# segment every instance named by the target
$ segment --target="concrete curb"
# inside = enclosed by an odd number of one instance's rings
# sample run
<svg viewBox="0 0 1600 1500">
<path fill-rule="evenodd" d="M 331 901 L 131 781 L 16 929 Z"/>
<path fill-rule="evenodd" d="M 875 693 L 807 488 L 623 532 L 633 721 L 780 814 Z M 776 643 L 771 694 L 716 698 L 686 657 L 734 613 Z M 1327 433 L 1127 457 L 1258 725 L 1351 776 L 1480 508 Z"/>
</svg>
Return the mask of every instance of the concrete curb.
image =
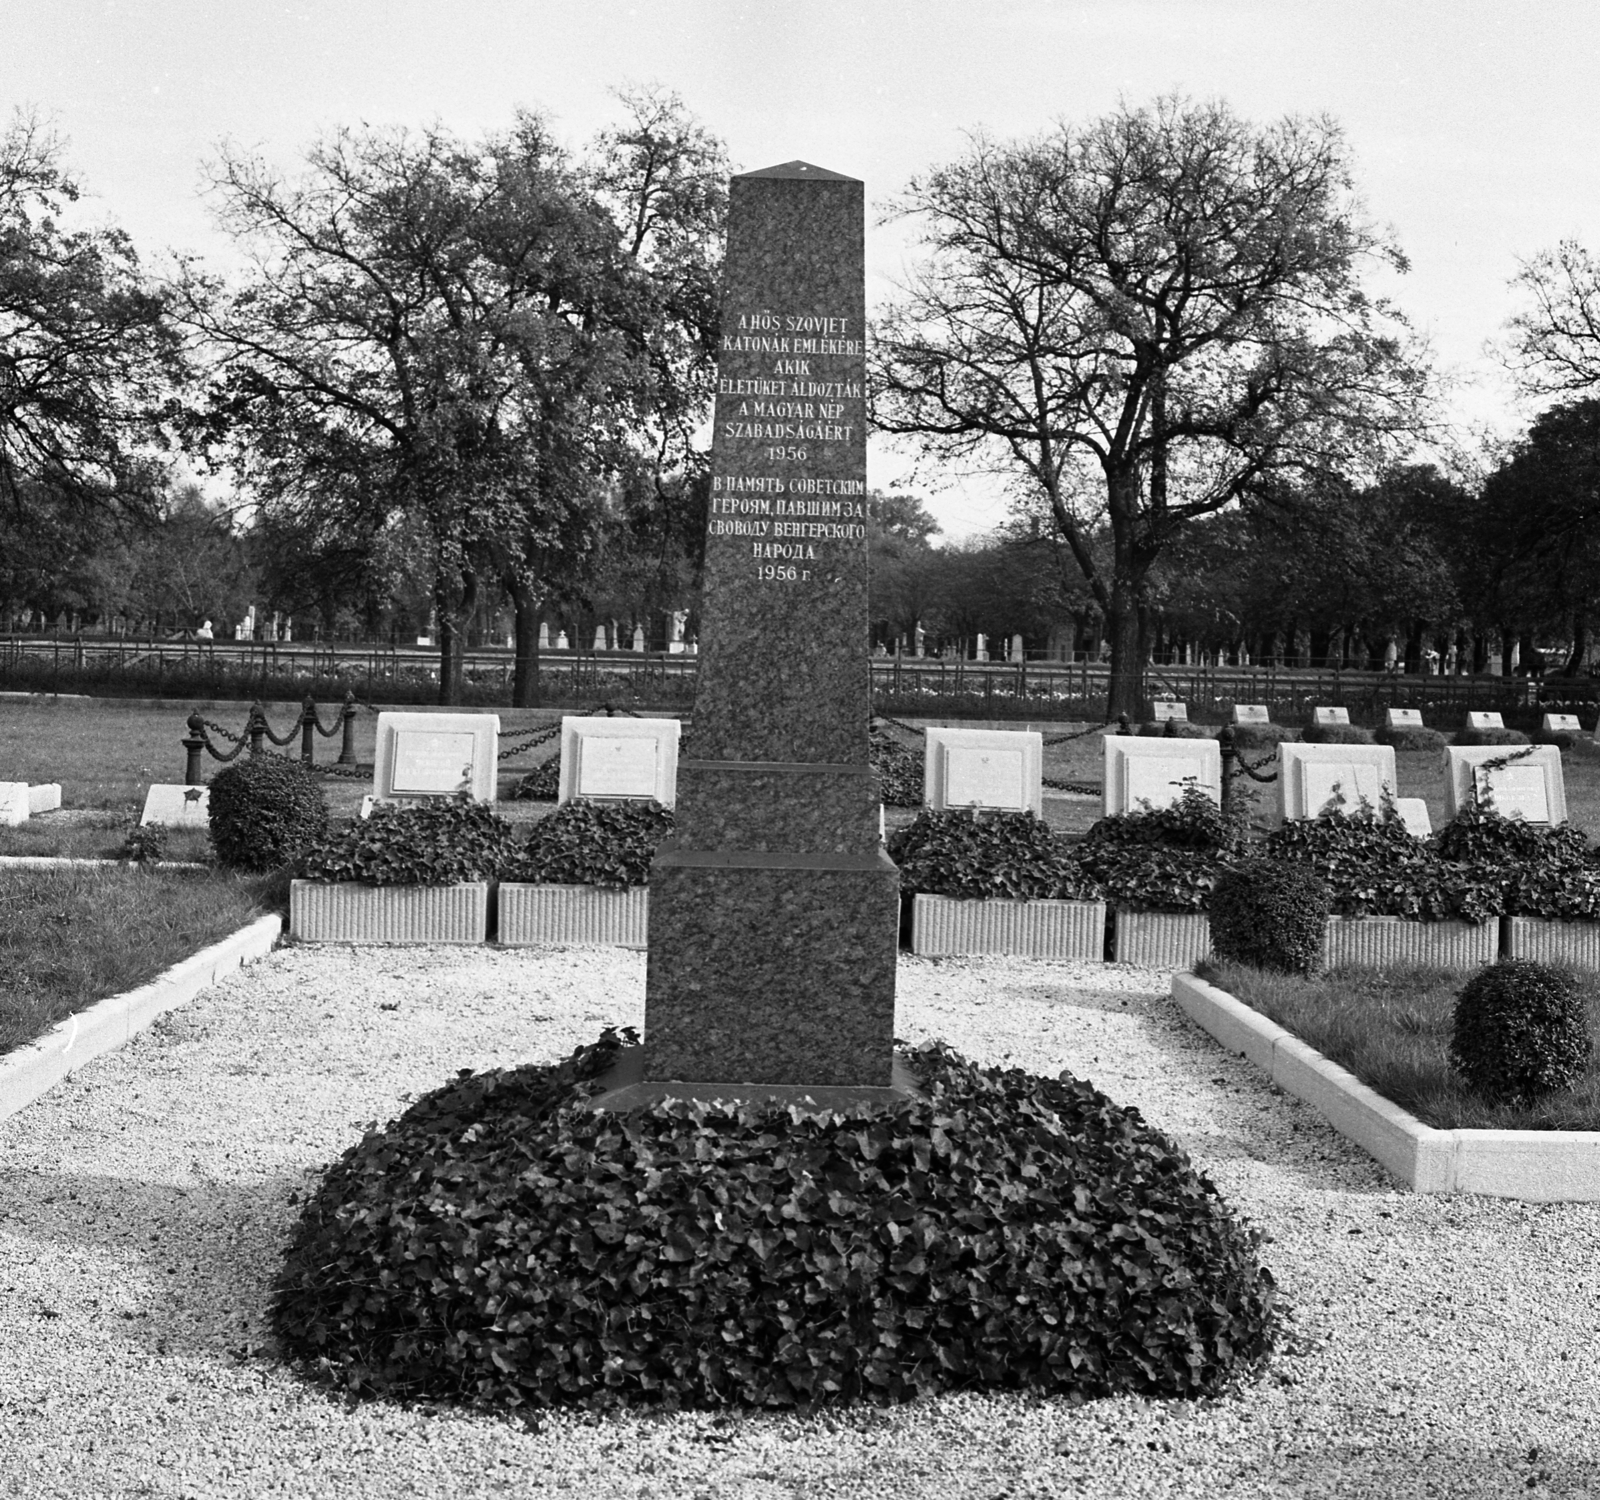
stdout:
<svg viewBox="0 0 1600 1500">
<path fill-rule="evenodd" d="M 1444 1130 L 1427 1126 L 1275 1023 L 1230 994 L 1188 973 L 1174 974 L 1171 994 L 1181 1009 L 1228 1050 L 1243 1055 L 1267 1072 L 1276 1084 L 1317 1109 L 1339 1132 L 1360 1146 L 1415 1192 L 1467 1192 L 1532 1202 L 1600 1201 L 1600 1132 L 1464 1129 Z"/>
<path fill-rule="evenodd" d="M 175 965 L 146 985 L 105 999 L 64 1020 L 35 1041 L 0 1057 L 0 1120 L 23 1109 L 59 1081 L 99 1055 L 120 1047 L 162 1014 L 184 1004 L 231 971 L 272 951 L 283 929 L 280 916 L 267 915 Z"/>
</svg>

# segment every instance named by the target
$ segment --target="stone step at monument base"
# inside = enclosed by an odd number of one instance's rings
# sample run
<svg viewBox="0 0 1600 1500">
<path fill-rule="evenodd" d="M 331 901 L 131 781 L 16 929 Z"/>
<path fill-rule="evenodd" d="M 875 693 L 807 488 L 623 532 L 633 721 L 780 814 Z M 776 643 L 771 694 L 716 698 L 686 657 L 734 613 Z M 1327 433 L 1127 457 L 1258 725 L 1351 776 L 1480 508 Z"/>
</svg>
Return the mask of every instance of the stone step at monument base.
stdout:
<svg viewBox="0 0 1600 1500">
<path fill-rule="evenodd" d="M 620 1112 L 651 1105 L 670 1098 L 700 1103 L 740 1104 L 761 1102 L 815 1107 L 820 1110 L 848 1113 L 924 1099 L 916 1079 L 897 1056 L 893 1061 L 889 1086 L 825 1085 L 644 1079 L 645 1046 L 624 1047 L 614 1065 L 601 1077 L 602 1091 L 588 1099 L 589 1108 Z"/>
</svg>

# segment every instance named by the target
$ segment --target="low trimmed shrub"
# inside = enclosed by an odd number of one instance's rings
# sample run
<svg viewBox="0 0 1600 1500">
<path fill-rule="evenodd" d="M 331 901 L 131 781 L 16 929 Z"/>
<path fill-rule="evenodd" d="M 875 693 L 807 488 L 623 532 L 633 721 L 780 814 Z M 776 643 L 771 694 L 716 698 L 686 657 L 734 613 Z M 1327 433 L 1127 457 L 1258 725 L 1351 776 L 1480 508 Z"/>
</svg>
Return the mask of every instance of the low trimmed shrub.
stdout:
<svg viewBox="0 0 1600 1500">
<path fill-rule="evenodd" d="M 558 752 L 517 781 L 511 793 L 511 800 L 534 800 L 555 802 L 559 796 L 560 756 Z"/>
<path fill-rule="evenodd" d="M 1390 745 L 1397 753 L 1438 752 L 1444 750 L 1447 744 L 1446 736 L 1438 730 L 1423 726 L 1411 725 L 1393 726 L 1383 725 L 1374 731 L 1373 738 L 1376 743 Z"/>
<path fill-rule="evenodd" d="M 1274 750 L 1281 744 L 1298 740 L 1300 731 L 1271 722 L 1233 725 L 1234 743 L 1237 750 L 1252 753 Z"/>
<path fill-rule="evenodd" d="M 169 831 L 168 826 L 158 821 L 143 825 L 136 823 L 127 831 L 120 852 L 121 858 L 137 863 L 157 864 L 166 859 Z"/>
<path fill-rule="evenodd" d="M 1510 1101 L 1529 1106 L 1540 1096 L 1572 1087 L 1585 1073 L 1593 1048 L 1586 1009 L 1571 973 L 1530 960 L 1507 959 L 1478 971 L 1457 995 L 1448 1061 L 1469 1087 L 1492 1102 Z"/>
<path fill-rule="evenodd" d="M 1374 744 L 1373 732 L 1364 726 L 1353 724 L 1330 724 L 1320 725 L 1313 723 L 1306 725 L 1302 732 L 1303 742 L 1319 744 Z"/>
<path fill-rule="evenodd" d="M 554 884 L 579 884 L 615 889 L 646 885 L 657 848 L 674 830 L 673 812 L 653 799 L 607 803 L 574 798 L 534 825 L 526 842 L 502 866 L 501 879 Z"/>
<path fill-rule="evenodd" d="M 977 813 L 969 809 L 923 810 L 911 824 L 890 834 L 888 853 L 900 868 L 900 890 L 906 894 L 922 893 L 969 899 L 1097 899 L 1101 890 L 1075 859 L 1069 846 L 1038 816 L 1030 812 Z"/>
<path fill-rule="evenodd" d="M 889 807 L 921 807 L 924 802 L 925 758 L 922 753 L 905 745 L 888 734 L 875 728 L 870 733 L 870 763 L 878 780 L 880 800 Z"/>
<path fill-rule="evenodd" d="M 1153 720 L 1142 723 L 1138 732 L 1141 736 L 1201 739 L 1214 737 L 1216 731 L 1213 727 L 1184 720 L 1158 721 Z"/>
<path fill-rule="evenodd" d="M 375 886 L 446 885 L 495 878 L 516 853 L 512 826 L 497 816 L 489 804 L 454 798 L 406 807 L 377 804 L 366 819 L 355 819 L 311 845 L 295 861 L 294 873 L 300 878 L 326 882 L 359 882 Z"/>
<path fill-rule="evenodd" d="M 1117 1394 L 1179 1399 L 1224 1394 L 1263 1369 L 1278 1330 L 1273 1277 L 1258 1261 L 1259 1233 L 1242 1225 L 1176 1146 L 1084 1081 L 975 1066 L 937 1043 L 904 1055 L 926 1097 L 845 1114 L 669 1101 L 617 1113 L 579 1106 L 630 1034 L 609 1031 L 559 1064 L 461 1074 L 346 1151 L 304 1206 L 274 1288 L 270 1317 L 286 1351 L 311 1375 L 354 1395 L 455 1400 L 486 1408 L 784 1408 L 897 1403 L 947 1390 L 1020 1389 L 1075 1400 Z"/>
<path fill-rule="evenodd" d="M 1577 738 L 1573 731 L 1567 730 L 1548 730 L 1541 728 L 1531 735 L 1532 744 L 1543 746 L 1553 746 L 1564 752 L 1571 750 Z"/>
<path fill-rule="evenodd" d="M 326 835 L 328 814 L 320 777 L 300 762 L 271 754 L 242 757 L 218 771 L 209 784 L 208 819 L 211 840 L 222 866 L 253 872 L 265 872 L 293 863 L 306 848 Z"/>
<path fill-rule="evenodd" d="M 1500 727 L 1476 728 L 1466 727 L 1457 733 L 1453 742 L 1459 746 L 1515 746 L 1531 744 L 1529 735 L 1519 730 Z"/>
<path fill-rule="evenodd" d="M 1310 974 L 1318 967 L 1332 898 L 1329 885 L 1305 864 L 1255 859 L 1220 873 L 1209 904 L 1212 948 L 1216 956 L 1283 973 Z"/>
</svg>

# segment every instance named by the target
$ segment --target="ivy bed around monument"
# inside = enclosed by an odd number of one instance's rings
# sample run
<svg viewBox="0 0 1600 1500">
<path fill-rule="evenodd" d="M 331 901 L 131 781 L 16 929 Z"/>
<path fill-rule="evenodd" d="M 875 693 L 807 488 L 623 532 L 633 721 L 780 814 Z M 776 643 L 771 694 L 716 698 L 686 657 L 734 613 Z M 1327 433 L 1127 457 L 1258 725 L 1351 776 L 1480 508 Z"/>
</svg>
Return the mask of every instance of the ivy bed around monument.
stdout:
<svg viewBox="0 0 1600 1500">
<path fill-rule="evenodd" d="M 1177 1147 L 1083 1081 L 975 1066 L 937 1043 L 905 1054 L 925 1097 L 842 1115 L 777 1105 L 723 1106 L 672 1100 L 622 1113 L 591 1110 L 585 1098 L 629 1035 L 609 1031 L 561 1063 L 460 1075 L 345 1152 L 304 1206 L 275 1287 L 272 1316 L 285 1351 L 310 1374 L 356 1395 L 454 1400 L 485 1407 L 798 1407 L 863 1402 L 885 1405 L 948 1389 L 1026 1389 L 1076 1400 L 1119 1393 L 1163 1398 L 1213 1396 L 1260 1372 L 1276 1334 L 1273 1277 L 1258 1261 L 1259 1233 L 1242 1225 Z"/>
</svg>

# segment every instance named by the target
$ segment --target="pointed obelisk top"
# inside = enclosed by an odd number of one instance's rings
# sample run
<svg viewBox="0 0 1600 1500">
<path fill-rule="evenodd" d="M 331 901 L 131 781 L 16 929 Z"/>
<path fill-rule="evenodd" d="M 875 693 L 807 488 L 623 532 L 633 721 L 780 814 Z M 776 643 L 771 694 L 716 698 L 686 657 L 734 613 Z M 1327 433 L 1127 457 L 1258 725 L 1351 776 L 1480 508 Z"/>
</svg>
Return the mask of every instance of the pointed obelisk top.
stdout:
<svg viewBox="0 0 1600 1500">
<path fill-rule="evenodd" d="M 860 180 L 799 160 L 741 174 L 738 177 L 759 178 L 775 178 L 829 181 L 856 182 Z"/>
</svg>

